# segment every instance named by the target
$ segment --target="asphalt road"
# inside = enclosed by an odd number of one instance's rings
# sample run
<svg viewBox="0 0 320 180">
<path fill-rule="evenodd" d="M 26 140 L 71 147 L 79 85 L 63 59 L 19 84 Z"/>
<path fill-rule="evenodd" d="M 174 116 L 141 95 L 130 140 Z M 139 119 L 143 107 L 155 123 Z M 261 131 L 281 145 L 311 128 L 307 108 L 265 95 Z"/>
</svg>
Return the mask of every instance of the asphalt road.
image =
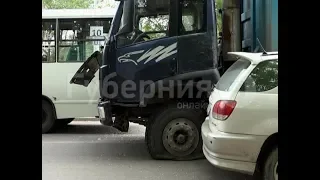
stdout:
<svg viewBox="0 0 320 180">
<path fill-rule="evenodd" d="M 226 171 L 216 168 L 207 162 L 206 159 L 191 161 L 163 161 L 153 160 L 148 153 L 144 141 L 144 127 L 136 124 L 131 124 L 130 129 L 128 133 L 122 133 L 110 127 L 103 126 L 98 122 L 76 121 L 71 123 L 68 127 L 52 134 L 46 134 L 42 135 L 42 179 L 45 180 L 144 180 L 163 180 L 221 180 L 252 180 L 253 177 L 237 173 Z"/>
</svg>

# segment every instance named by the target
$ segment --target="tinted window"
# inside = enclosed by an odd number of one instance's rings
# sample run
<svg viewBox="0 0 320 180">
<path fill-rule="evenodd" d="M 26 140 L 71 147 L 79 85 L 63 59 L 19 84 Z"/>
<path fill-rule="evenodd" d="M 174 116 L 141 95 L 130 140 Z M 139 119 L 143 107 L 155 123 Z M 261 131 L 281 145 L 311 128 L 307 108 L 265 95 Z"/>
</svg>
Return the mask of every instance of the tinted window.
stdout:
<svg viewBox="0 0 320 180">
<path fill-rule="evenodd" d="M 223 91 L 228 91 L 231 86 L 240 73 L 244 70 L 248 68 L 251 63 L 250 62 L 250 61 L 243 59 L 239 59 L 231 66 L 228 69 L 223 75 L 220 79 L 216 85 L 216 89 Z"/>
<path fill-rule="evenodd" d="M 261 92 L 270 90 L 278 86 L 278 61 L 276 60 L 268 60 L 270 61 L 265 61 L 258 64 L 255 68 L 250 74 L 242 86 L 240 90 L 240 91 L 251 92 Z"/>
</svg>

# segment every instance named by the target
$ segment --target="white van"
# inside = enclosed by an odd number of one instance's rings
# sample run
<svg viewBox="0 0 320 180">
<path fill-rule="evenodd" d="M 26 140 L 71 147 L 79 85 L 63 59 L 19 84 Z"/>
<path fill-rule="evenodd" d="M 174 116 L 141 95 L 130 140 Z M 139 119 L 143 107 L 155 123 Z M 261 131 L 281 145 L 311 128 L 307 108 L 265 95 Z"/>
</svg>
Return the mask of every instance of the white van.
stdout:
<svg viewBox="0 0 320 180">
<path fill-rule="evenodd" d="M 103 9 L 71 9 L 43 10 L 42 13 L 42 133 L 46 133 L 51 131 L 57 127 L 70 123 L 74 118 L 83 117 L 94 117 L 98 116 L 97 105 L 99 97 L 99 89 L 98 72 L 96 72 L 95 77 L 87 88 L 69 83 L 74 74 L 88 57 L 90 57 L 94 52 L 99 51 L 104 44 L 116 10 L 115 8 L 105 8 Z"/>
</svg>

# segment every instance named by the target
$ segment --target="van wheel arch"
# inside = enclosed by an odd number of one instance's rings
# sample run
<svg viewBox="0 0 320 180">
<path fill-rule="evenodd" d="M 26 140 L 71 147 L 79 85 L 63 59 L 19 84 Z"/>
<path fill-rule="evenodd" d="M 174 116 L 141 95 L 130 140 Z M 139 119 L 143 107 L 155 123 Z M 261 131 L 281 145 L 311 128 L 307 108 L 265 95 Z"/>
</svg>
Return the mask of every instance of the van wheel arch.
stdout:
<svg viewBox="0 0 320 180">
<path fill-rule="evenodd" d="M 43 100 L 47 101 L 52 107 L 54 116 L 57 120 L 56 110 L 54 105 L 51 99 L 44 95 L 42 95 L 42 100 Z"/>
<path fill-rule="evenodd" d="M 56 112 L 55 107 L 52 102 L 48 97 L 44 96 L 42 98 L 42 134 L 44 134 L 52 132 L 56 129 Z"/>
</svg>

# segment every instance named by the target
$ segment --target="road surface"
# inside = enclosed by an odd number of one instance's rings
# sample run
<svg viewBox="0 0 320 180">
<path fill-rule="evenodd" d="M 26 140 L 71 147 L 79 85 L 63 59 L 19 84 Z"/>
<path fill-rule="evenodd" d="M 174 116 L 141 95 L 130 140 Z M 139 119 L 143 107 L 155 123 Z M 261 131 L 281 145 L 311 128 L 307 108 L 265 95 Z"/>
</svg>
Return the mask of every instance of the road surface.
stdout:
<svg viewBox="0 0 320 180">
<path fill-rule="evenodd" d="M 251 176 L 244 175 L 237 173 L 221 170 L 208 163 L 205 159 L 193 161 L 161 161 L 153 160 L 148 153 L 144 141 L 144 127 L 136 124 L 131 124 L 130 129 L 128 133 L 121 133 L 114 128 L 103 126 L 98 121 L 74 121 L 66 128 L 52 134 L 46 134 L 42 135 L 42 179 L 45 180 L 163 180 L 236 180 L 252 180 Z"/>
</svg>

